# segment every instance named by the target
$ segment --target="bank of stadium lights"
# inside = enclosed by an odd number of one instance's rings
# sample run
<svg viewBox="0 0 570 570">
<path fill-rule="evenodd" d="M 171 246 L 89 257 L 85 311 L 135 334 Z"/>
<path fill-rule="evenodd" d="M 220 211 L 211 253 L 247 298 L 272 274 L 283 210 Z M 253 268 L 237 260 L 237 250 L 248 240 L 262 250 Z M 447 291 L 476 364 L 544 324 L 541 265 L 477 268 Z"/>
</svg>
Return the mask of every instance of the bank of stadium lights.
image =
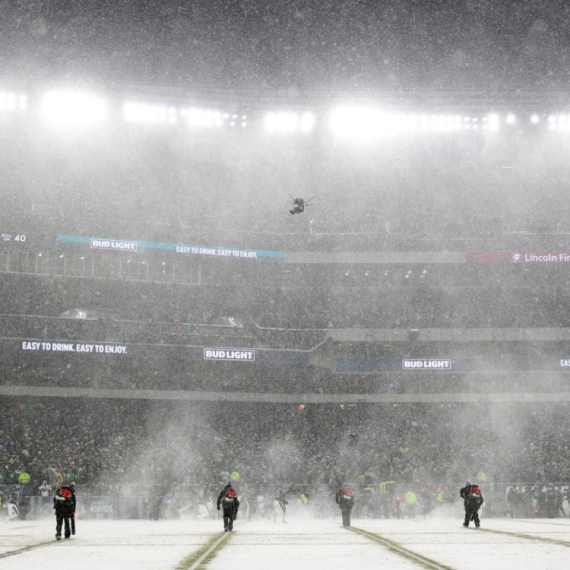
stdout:
<svg viewBox="0 0 570 570">
<path fill-rule="evenodd" d="M 219 128 L 223 127 L 225 121 L 229 120 L 229 114 L 224 114 L 218 111 L 203 109 L 188 108 L 190 109 L 181 109 L 181 115 L 185 120 L 188 126 L 192 128 Z"/>
<path fill-rule="evenodd" d="M 570 115 L 552 115 L 548 117 L 549 129 L 557 131 L 570 131 Z"/>
<path fill-rule="evenodd" d="M 340 137 L 367 140 L 400 133 L 425 133 L 464 131 L 481 131 L 494 132 L 505 126 L 530 125 L 556 131 L 570 131 L 570 114 L 553 114 L 549 116 L 539 113 L 518 117 L 513 113 L 501 114 L 493 113 L 478 115 L 452 113 L 390 112 L 370 106 L 342 106 L 332 110 L 329 116 L 329 126 L 331 131 Z M 123 119 L 128 122 L 143 124 L 181 124 L 193 130 L 215 130 L 224 127 L 244 128 L 248 126 L 250 119 L 245 115 L 204 108 L 184 107 L 126 101 L 123 105 Z M 109 106 L 103 98 L 93 94 L 70 89 L 61 89 L 46 93 L 38 103 L 43 118 L 52 124 L 87 124 L 100 122 L 107 117 Z M 266 113 L 262 118 L 265 129 L 273 133 L 307 133 L 313 130 L 316 120 L 312 113 L 279 111 Z M 28 106 L 28 95 L 0 90 L 0 114 L 9 112 L 26 110 Z"/>
<path fill-rule="evenodd" d="M 181 114 L 190 128 L 197 129 L 214 129 L 223 127 L 227 125 L 231 127 L 247 127 L 247 115 L 243 115 L 224 113 L 216 110 L 195 108 L 190 108 L 181 110 Z"/>
<path fill-rule="evenodd" d="M 153 124 L 172 124 L 178 122 L 178 113 L 177 108 L 160 105 L 156 105 L 132 102 L 126 102 L 123 107 L 123 117 L 127 122 Z"/>
<path fill-rule="evenodd" d="M 0 112 L 11 111 L 23 111 L 27 109 L 28 101 L 27 95 L 8 92 L 0 92 Z"/>
<path fill-rule="evenodd" d="M 312 113 L 306 112 L 307 113 L 283 112 L 270 112 L 265 115 L 264 122 L 265 129 L 269 132 L 274 133 L 296 133 L 294 132 L 307 133 L 313 129 L 315 122 L 315 117 Z"/>
<path fill-rule="evenodd" d="M 106 119 L 107 113 L 107 102 L 102 98 L 85 92 L 68 90 L 58 90 L 49 92 L 45 94 L 41 103 L 41 113 L 43 117 L 47 122 L 58 125 L 86 125 L 99 123 Z"/>
<path fill-rule="evenodd" d="M 500 120 L 497 114 L 491 114 L 483 117 L 446 114 L 421 114 L 389 113 L 377 109 L 352 107 L 340 107 L 333 111 L 330 118 L 330 125 L 332 132 L 341 137 L 360 139 L 375 138 L 399 133 L 416 132 L 445 132 L 474 130 L 498 131 L 500 124 Z"/>
<path fill-rule="evenodd" d="M 483 128 L 492 132 L 498 131 L 500 126 L 500 120 L 498 115 L 493 113 L 483 118 Z"/>
<path fill-rule="evenodd" d="M 243 115 L 224 113 L 216 110 L 196 108 L 178 108 L 161 105 L 155 105 L 142 103 L 126 102 L 123 108 L 123 115 L 126 121 L 141 124 L 170 124 L 181 123 L 185 124 L 192 129 L 214 129 L 226 126 L 235 127 L 233 126 L 247 127 L 247 115 Z"/>
</svg>

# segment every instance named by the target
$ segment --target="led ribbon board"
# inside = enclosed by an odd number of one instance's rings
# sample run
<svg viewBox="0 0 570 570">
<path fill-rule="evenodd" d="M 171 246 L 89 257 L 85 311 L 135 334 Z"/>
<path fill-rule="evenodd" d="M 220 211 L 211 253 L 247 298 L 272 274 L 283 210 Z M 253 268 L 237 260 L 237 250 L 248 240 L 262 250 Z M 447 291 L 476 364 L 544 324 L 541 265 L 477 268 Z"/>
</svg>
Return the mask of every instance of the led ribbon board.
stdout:
<svg viewBox="0 0 570 570">
<path fill-rule="evenodd" d="M 570 252 L 542 252 L 538 253 L 530 252 L 474 252 L 466 254 L 466 263 L 513 263 L 517 264 L 532 263 L 570 263 Z"/>
<path fill-rule="evenodd" d="M 341 373 L 371 373 L 394 372 L 438 373 L 491 372 L 542 372 L 549 371 L 570 372 L 570 354 L 561 356 L 551 355 L 540 358 L 529 356 L 493 356 L 477 358 L 473 357 L 465 357 L 451 360 L 447 359 L 381 359 L 375 360 L 340 358 L 336 359 L 336 372 Z"/>
<path fill-rule="evenodd" d="M 57 235 L 56 246 L 68 248 L 101 250 L 136 253 L 161 253 L 182 256 L 198 257 L 218 259 L 232 259 L 282 262 L 284 258 L 284 252 L 239 249 L 226 247 L 217 247 L 197 245 L 176 244 L 93 237 Z"/>
<path fill-rule="evenodd" d="M 137 343 L 108 343 L 67 341 L 48 339 L 26 339 L 0 338 L 0 351 L 43 356 L 59 356 L 66 355 L 72 357 L 91 356 L 95 358 L 106 356 L 116 358 L 169 359 L 207 361 L 213 362 L 218 361 L 242 362 L 251 364 L 272 365 L 309 365 L 310 361 L 309 355 L 306 351 L 294 350 L 235 348 L 205 347 L 182 345 L 143 344 Z"/>
</svg>

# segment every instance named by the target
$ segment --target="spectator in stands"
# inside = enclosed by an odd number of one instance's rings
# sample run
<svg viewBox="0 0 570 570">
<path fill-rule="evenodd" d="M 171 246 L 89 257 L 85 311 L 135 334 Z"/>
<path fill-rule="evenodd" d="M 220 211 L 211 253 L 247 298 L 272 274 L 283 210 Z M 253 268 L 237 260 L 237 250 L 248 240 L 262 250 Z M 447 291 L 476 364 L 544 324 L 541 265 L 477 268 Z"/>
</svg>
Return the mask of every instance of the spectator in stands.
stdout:
<svg viewBox="0 0 570 570">
<path fill-rule="evenodd" d="M 40 496 L 42 499 L 42 506 L 48 503 L 49 503 L 49 498 L 51 494 L 52 490 L 52 487 L 48 484 L 46 480 L 44 480 L 40 486 L 38 488 L 38 492 Z"/>
</svg>

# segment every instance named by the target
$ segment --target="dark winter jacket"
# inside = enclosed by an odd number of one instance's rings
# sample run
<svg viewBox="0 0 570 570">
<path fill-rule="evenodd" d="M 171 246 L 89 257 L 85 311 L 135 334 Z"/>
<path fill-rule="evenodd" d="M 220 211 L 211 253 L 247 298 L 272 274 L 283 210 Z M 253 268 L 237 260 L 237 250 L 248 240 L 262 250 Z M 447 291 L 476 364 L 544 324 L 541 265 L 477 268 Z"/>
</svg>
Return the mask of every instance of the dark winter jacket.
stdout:
<svg viewBox="0 0 570 570">
<path fill-rule="evenodd" d="M 239 508 L 239 501 L 237 495 L 234 490 L 230 487 L 225 487 L 222 491 L 218 497 L 217 505 L 218 511 L 220 508 L 220 504 L 223 508 L 225 512 L 227 510 L 236 512 Z"/>
<path fill-rule="evenodd" d="M 75 515 L 76 503 L 76 498 L 73 489 L 67 486 L 61 486 L 56 492 L 53 502 L 56 513 L 65 517 L 69 517 Z"/>
<path fill-rule="evenodd" d="M 483 496 L 481 491 L 477 485 L 467 485 L 460 490 L 460 495 L 464 500 L 464 505 L 466 509 L 472 510 L 476 510 L 483 504 L 484 500 Z"/>
<path fill-rule="evenodd" d="M 349 510 L 353 508 L 354 502 L 354 496 L 353 492 L 349 489 L 342 489 L 337 492 L 335 497 L 335 501 L 339 506 L 341 510 Z"/>
</svg>

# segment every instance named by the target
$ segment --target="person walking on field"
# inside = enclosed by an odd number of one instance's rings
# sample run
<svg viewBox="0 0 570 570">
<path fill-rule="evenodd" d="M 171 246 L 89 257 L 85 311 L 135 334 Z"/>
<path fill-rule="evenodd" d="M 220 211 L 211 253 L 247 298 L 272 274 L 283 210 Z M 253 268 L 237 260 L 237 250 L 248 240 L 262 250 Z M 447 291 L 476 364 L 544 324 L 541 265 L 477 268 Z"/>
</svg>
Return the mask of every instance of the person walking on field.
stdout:
<svg viewBox="0 0 570 570">
<path fill-rule="evenodd" d="M 230 482 L 228 483 L 221 492 L 217 501 L 217 510 L 219 511 L 221 505 L 223 509 L 224 531 L 229 532 L 233 531 L 233 522 L 236 520 L 239 507 L 239 501 L 236 492 L 234 491 Z"/>
<path fill-rule="evenodd" d="M 293 485 L 291 484 L 285 484 L 278 488 L 275 496 L 274 505 L 273 521 L 277 519 L 280 512 L 282 513 L 282 522 L 286 524 L 286 515 L 288 502 L 287 497 L 288 492 L 292 489 Z"/>
<path fill-rule="evenodd" d="M 56 492 L 53 502 L 56 516 L 56 540 L 61 540 L 61 534 L 63 525 L 65 525 L 65 538 L 69 539 L 72 533 L 75 534 L 75 523 L 74 519 L 76 506 L 76 501 L 74 489 L 74 484 L 60 486 Z"/>
<path fill-rule="evenodd" d="M 473 520 L 476 528 L 480 528 L 480 520 L 478 514 L 478 512 L 484 501 L 482 493 L 478 486 L 472 484 L 468 481 L 465 486 L 460 491 L 460 495 L 464 500 L 465 516 L 465 520 L 463 524 L 464 527 L 468 527 L 471 520 Z"/>
</svg>

